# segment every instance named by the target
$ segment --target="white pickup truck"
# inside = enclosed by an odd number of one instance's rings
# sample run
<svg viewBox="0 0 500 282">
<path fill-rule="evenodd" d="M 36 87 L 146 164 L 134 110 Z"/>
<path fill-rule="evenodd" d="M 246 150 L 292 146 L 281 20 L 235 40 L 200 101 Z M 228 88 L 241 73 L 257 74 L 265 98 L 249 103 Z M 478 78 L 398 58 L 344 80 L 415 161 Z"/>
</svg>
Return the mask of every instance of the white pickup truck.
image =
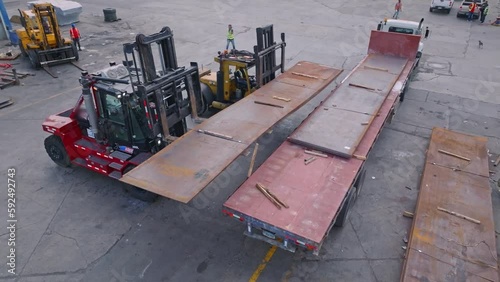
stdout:
<svg viewBox="0 0 500 282">
<path fill-rule="evenodd" d="M 423 18 L 418 22 L 405 20 L 393 19 L 386 19 L 378 24 L 377 30 L 382 31 L 409 34 L 417 35 L 421 36 L 421 38 L 417 54 L 417 66 L 423 51 L 424 45 L 422 41 L 429 36 L 429 30 L 427 26 L 425 31 L 423 31 L 423 23 L 424 19 Z"/>
</svg>

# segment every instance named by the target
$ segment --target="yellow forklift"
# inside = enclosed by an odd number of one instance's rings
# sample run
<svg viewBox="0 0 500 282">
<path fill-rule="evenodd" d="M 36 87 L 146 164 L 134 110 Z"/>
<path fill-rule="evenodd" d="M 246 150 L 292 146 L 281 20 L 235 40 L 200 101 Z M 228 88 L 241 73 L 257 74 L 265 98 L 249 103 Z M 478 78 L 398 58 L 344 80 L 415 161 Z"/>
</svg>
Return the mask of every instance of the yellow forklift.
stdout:
<svg viewBox="0 0 500 282">
<path fill-rule="evenodd" d="M 254 53 L 244 50 L 235 50 L 218 52 L 218 56 L 214 57 L 214 61 L 219 64 L 219 69 L 216 73 L 209 70 L 200 70 L 200 79 L 202 95 L 202 104 L 198 112 L 200 115 L 210 108 L 214 109 L 221 110 L 242 99 L 275 78 L 275 72 L 280 69 L 284 73 L 285 49 L 285 34 L 281 32 L 281 43 L 274 42 L 273 24 L 263 27 L 256 28 L 257 38 L 257 45 L 254 45 Z M 276 51 L 281 48 L 281 64 L 276 65 Z"/>
<path fill-rule="evenodd" d="M 33 68 L 37 69 L 42 68 L 55 78 L 58 77 L 50 71 L 49 66 L 57 64 L 70 63 L 82 70 L 84 70 L 74 63 L 78 61 L 79 57 L 77 49 L 70 38 L 64 38 L 61 34 L 57 19 L 56 13 L 52 4 L 48 3 L 34 4 L 31 10 L 19 10 L 22 28 L 15 30 L 20 41 L 19 45 L 22 55 L 29 58 Z"/>
</svg>

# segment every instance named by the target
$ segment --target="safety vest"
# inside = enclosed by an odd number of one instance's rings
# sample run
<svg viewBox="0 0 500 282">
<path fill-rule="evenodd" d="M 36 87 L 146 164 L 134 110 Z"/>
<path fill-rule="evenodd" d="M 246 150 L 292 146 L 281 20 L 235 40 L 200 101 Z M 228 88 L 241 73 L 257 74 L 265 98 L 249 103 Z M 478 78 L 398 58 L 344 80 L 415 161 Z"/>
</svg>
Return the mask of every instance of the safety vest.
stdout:
<svg viewBox="0 0 500 282">
<path fill-rule="evenodd" d="M 489 10 L 489 6 L 486 6 L 483 12 L 484 15 L 487 15 Z"/>
<path fill-rule="evenodd" d="M 476 4 L 475 3 L 471 3 L 469 6 L 469 12 L 474 12 L 476 7 Z"/>
<path fill-rule="evenodd" d="M 228 30 L 227 37 L 227 39 L 232 40 L 234 39 L 234 34 L 232 29 L 230 30 Z"/>
<path fill-rule="evenodd" d="M 70 31 L 70 35 L 72 39 L 75 39 L 80 38 L 80 34 L 77 28 L 71 28 Z"/>
</svg>

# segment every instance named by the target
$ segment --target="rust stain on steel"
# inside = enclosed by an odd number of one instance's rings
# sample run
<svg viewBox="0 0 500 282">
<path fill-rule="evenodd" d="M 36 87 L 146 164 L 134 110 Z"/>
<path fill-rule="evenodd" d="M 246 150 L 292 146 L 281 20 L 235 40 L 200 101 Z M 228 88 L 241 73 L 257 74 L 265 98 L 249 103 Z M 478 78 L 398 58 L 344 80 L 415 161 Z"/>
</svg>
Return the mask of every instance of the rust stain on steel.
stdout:
<svg viewBox="0 0 500 282">
<path fill-rule="evenodd" d="M 489 185 L 488 174 L 487 138 L 468 135 L 439 128 L 434 128 L 427 154 L 420 190 L 406 257 L 400 281 L 499 281 L 495 233 L 492 207 L 491 190 Z M 479 220 L 480 225 L 456 216 L 439 211 L 436 207 L 441 207 L 467 216 Z M 464 165 L 467 161 L 440 153 L 439 149 L 451 152 L 457 152 L 462 156 L 472 159 L 468 165 Z M 455 167 L 461 167 L 460 171 Z"/>
<path fill-rule="evenodd" d="M 181 202 L 187 203 L 201 191 L 258 138 L 274 125 L 299 108 L 319 93 L 337 77 L 343 71 L 310 62 L 301 61 L 269 83 L 265 85 L 248 96 L 200 124 L 137 167 L 119 179 L 124 182 Z M 233 141 L 201 133 L 196 130 L 205 130 L 232 137 Z M 318 79 L 303 77 L 299 79 L 290 72 L 299 72 L 318 77 Z M 283 109 L 257 104 L 253 101 L 259 101 L 281 105 Z M 291 100 L 288 102 L 275 100 L 272 96 L 278 96 Z"/>
<path fill-rule="evenodd" d="M 246 215 L 320 244 L 325 237 L 329 227 L 335 216 L 364 161 L 355 158 L 347 159 L 331 155 L 326 158 L 318 158 L 308 165 L 304 165 L 304 160 L 311 156 L 305 153 L 308 148 L 286 141 L 234 192 L 224 204 L 225 207 Z M 374 119 L 355 152 L 356 155 L 366 156 L 373 145 L 398 96 L 401 89 L 394 87 L 383 104 L 378 114 Z M 256 183 L 262 183 L 271 190 L 279 193 L 280 199 L 288 204 L 289 209 L 279 211 L 263 196 L 254 187 Z M 404 80 L 412 69 L 409 63 L 399 79 Z M 322 102 L 315 111 L 321 111 L 326 103 Z M 336 94 L 335 90 L 330 93 L 328 97 Z"/>
</svg>

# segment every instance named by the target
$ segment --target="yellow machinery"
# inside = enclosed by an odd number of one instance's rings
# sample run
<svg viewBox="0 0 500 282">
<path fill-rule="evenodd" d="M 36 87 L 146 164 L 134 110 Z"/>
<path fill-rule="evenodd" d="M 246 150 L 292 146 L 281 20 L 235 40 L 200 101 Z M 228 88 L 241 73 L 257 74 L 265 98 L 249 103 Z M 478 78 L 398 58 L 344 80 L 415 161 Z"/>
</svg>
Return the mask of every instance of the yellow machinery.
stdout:
<svg viewBox="0 0 500 282">
<path fill-rule="evenodd" d="M 213 60 L 218 63 L 220 68 L 220 72 L 202 71 L 200 74 L 200 81 L 202 84 L 202 92 L 210 91 L 210 94 L 204 96 L 214 96 L 207 101 L 212 108 L 220 109 L 224 109 L 231 103 L 237 101 L 253 92 L 256 88 L 256 83 L 255 76 L 249 76 L 249 70 L 255 66 L 253 54 L 242 54 L 239 50 L 229 54 L 222 53 Z M 222 95 L 218 95 L 218 79 L 217 74 L 222 75 L 221 79 L 222 81 Z"/>
<path fill-rule="evenodd" d="M 200 114 L 204 113 L 208 108 L 223 109 L 247 96 L 260 87 L 275 78 L 275 71 L 280 70 L 284 73 L 284 62 L 285 58 L 284 53 L 285 42 L 284 33 L 281 34 L 282 43 L 278 43 L 274 42 L 273 28 L 272 24 L 268 26 L 257 28 L 257 44 L 254 48 L 254 53 L 236 50 L 220 52 L 213 60 L 219 64 L 219 71 L 215 72 L 208 70 L 200 70 L 200 79 L 202 95 L 202 106 L 198 109 Z M 281 64 L 276 64 L 276 51 L 281 48 Z M 249 74 L 252 69 L 254 69 L 254 75 Z"/>
<path fill-rule="evenodd" d="M 50 65 L 65 63 L 71 63 L 80 69 L 82 69 L 73 62 L 78 61 L 79 57 L 77 49 L 70 38 L 64 38 L 61 34 L 56 15 L 53 5 L 48 3 L 34 4 L 31 10 L 19 11 L 21 20 L 22 28 L 15 30 L 20 41 L 19 45 L 22 55 L 29 57 L 30 62 L 35 69 L 43 68 L 54 77 L 58 77 L 48 70 Z"/>
</svg>

